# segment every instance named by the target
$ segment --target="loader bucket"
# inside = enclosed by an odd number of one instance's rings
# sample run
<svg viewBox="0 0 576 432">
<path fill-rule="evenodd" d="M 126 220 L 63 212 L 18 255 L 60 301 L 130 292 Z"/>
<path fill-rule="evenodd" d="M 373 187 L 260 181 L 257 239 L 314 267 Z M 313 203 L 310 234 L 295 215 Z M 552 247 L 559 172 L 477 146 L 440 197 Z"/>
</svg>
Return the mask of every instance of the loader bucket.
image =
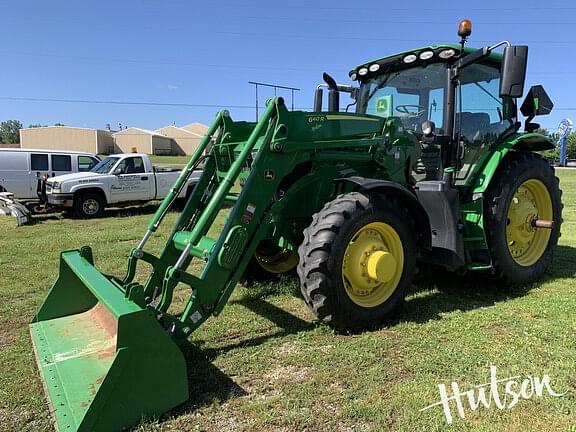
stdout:
<svg viewBox="0 0 576 432">
<path fill-rule="evenodd" d="M 157 416 L 183 402 L 188 398 L 187 376 L 184 358 L 178 347 L 157 321 L 153 313 L 128 300 L 116 284 L 96 270 L 92 263 L 90 248 L 61 253 L 59 277 L 30 326 L 30 330 L 38 366 L 58 431 L 115 431 L 139 422 L 144 417 Z"/>
</svg>

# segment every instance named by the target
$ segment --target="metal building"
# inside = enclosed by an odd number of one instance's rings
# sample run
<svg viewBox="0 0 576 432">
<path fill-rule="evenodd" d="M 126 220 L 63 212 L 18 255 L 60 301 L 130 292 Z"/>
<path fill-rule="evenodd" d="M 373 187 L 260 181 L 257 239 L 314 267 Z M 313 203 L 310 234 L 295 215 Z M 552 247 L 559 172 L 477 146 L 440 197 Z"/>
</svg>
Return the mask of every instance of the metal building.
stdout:
<svg viewBox="0 0 576 432">
<path fill-rule="evenodd" d="M 170 137 L 173 141 L 173 154 L 180 155 L 191 155 L 196 149 L 202 137 L 203 136 L 194 132 L 171 125 L 156 130 L 155 132 Z"/>
<path fill-rule="evenodd" d="M 111 132 L 104 130 L 62 126 L 50 126 L 46 127 L 26 128 L 20 129 L 20 148 L 39 149 L 70 150 L 87 152 L 99 154 L 107 154 L 115 152 L 114 140 Z"/>
<path fill-rule="evenodd" d="M 173 141 L 171 138 L 153 131 L 134 127 L 131 127 L 117 132 L 113 134 L 117 152 L 126 153 L 134 152 L 161 155 L 173 154 Z"/>
</svg>

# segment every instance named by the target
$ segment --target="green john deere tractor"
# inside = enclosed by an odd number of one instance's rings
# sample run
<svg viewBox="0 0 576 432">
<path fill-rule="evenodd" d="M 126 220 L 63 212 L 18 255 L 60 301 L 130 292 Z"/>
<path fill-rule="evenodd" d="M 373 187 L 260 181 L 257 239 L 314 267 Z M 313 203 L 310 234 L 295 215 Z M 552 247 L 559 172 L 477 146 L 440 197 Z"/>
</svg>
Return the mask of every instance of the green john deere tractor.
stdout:
<svg viewBox="0 0 576 432">
<path fill-rule="evenodd" d="M 475 50 L 463 46 L 471 28 L 465 20 L 459 30 L 461 44 L 432 46 L 406 51 L 363 64 L 349 72 L 354 85 L 341 85 L 325 74 L 326 85 L 317 88 L 314 112 L 288 111 L 281 98 L 272 98 L 258 123 L 233 121 L 227 111 L 220 112 L 171 191 L 159 207 L 141 241 L 130 253 L 126 275 L 122 278 L 101 274 L 94 266 L 90 247 L 62 252 L 59 277 L 30 326 L 38 365 L 59 431 L 115 430 L 138 422 L 144 416 L 159 415 L 188 399 L 186 364 L 176 342 L 188 336 L 211 316 L 220 314 L 239 280 L 253 281 L 298 269 L 303 298 L 317 318 L 341 330 L 358 330 L 378 324 L 400 305 L 414 276 L 418 261 L 432 263 L 459 272 L 490 271 L 496 280 L 508 284 L 526 284 L 541 276 L 550 265 L 560 232 L 562 205 L 558 181 L 552 168 L 535 152 L 555 147 L 548 138 L 535 132 L 534 116 L 551 112 L 552 104 L 541 86 L 532 87 L 520 109 L 527 118 L 521 133 L 516 98 L 522 97 L 527 59 L 527 46 L 512 46 L 506 42 Z M 204 171 L 158 256 L 146 251 L 147 241 L 154 235 L 193 170 L 203 162 Z M 173 294 L 178 284 L 189 289 L 189 299 L 181 311 L 174 313 Z M 207 235 L 217 215 L 226 206 L 230 207 L 225 225 L 217 237 Z M 340 111 L 339 92 L 349 93 L 355 101 L 355 112 Z M 137 265 L 147 265 L 152 270 L 146 281 L 136 281 Z M 328 88 L 328 110 L 322 110 L 322 93 Z M 503 55 L 494 51 L 505 44 Z"/>
</svg>

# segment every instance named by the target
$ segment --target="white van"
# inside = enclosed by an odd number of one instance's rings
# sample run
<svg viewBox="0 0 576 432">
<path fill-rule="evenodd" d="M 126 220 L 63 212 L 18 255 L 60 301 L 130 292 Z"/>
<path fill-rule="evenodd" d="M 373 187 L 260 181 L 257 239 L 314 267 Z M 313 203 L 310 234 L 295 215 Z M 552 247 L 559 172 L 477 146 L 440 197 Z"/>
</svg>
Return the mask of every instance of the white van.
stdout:
<svg viewBox="0 0 576 432">
<path fill-rule="evenodd" d="M 95 154 L 74 151 L 56 150 L 22 149 L 0 149 L 0 192 L 5 191 L 12 192 L 17 199 L 37 199 L 38 178 L 45 176 L 50 177 L 71 173 L 88 171 L 101 160 Z"/>
</svg>

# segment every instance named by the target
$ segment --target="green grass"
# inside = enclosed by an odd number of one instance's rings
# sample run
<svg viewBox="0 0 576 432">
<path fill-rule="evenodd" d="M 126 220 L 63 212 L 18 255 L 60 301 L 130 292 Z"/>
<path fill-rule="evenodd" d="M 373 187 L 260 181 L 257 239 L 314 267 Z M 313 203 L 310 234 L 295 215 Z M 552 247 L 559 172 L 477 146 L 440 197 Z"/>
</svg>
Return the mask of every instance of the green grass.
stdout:
<svg viewBox="0 0 576 432">
<path fill-rule="evenodd" d="M 150 158 L 153 164 L 158 165 L 184 165 L 189 161 L 190 156 L 166 156 L 150 155 Z"/>
<path fill-rule="evenodd" d="M 189 367 L 190 401 L 158 420 L 141 424 L 136 431 L 199 430 L 268 430 L 513 431 L 576 431 L 576 287 L 574 283 L 576 268 L 576 171 L 559 171 L 565 202 L 563 232 L 551 274 L 533 287 L 502 290 L 480 280 L 434 275 L 422 276 L 410 293 L 397 321 L 380 329 L 351 336 L 335 334 L 330 328 L 317 324 L 299 296 L 297 282 L 289 278 L 277 285 L 263 285 L 249 290 L 239 286 L 221 316 L 210 320 L 192 336 L 185 352 Z M 123 275 L 128 251 L 142 235 L 154 206 L 137 211 L 110 211 L 103 220 L 85 221 L 48 216 L 35 225 L 17 228 L 13 218 L 0 218 L 0 377 L 0 431 L 51 431 L 51 420 L 35 365 L 27 326 L 58 273 L 58 251 L 92 244 L 97 266 L 105 272 Z M 462 388 L 487 382 L 489 365 L 497 365 L 499 377 L 549 374 L 555 390 L 570 392 L 562 398 L 545 397 L 522 401 L 511 410 L 481 409 L 447 427 L 440 408 L 419 412 L 421 408 L 439 400 L 437 384 L 457 381 Z M 150 242 L 150 249 L 157 252 L 163 244 L 159 235 Z M 165 229 L 177 216 L 170 213 Z"/>
</svg>

